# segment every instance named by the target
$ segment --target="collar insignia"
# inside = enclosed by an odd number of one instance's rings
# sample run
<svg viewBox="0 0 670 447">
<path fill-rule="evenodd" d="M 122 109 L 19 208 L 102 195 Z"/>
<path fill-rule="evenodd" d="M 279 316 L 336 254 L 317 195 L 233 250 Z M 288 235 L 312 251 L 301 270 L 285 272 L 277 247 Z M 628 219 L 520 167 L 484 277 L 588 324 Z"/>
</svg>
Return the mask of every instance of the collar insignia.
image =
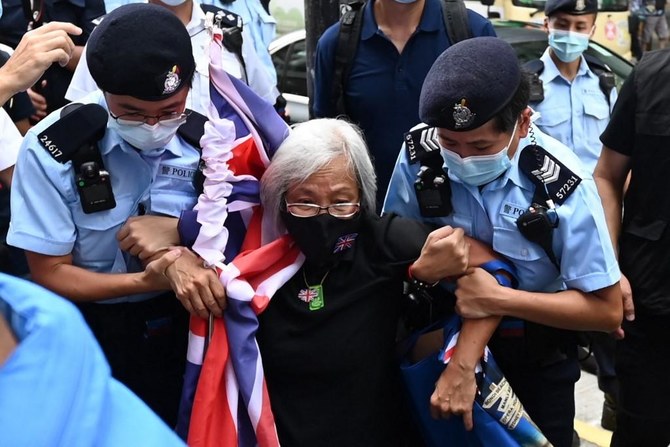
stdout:
<svg viewBox="0 0 670 447">
<path fill-rule="evenodd" d="M 474 120 L 476 114 L 471 111 L 467 106 L 467 102 L 464 97 L 460 102 L 455 104 L 453 108 L 453 118 L 455 122 L 455 128 L 458 129 L 470 126 Z"/>
</svg>

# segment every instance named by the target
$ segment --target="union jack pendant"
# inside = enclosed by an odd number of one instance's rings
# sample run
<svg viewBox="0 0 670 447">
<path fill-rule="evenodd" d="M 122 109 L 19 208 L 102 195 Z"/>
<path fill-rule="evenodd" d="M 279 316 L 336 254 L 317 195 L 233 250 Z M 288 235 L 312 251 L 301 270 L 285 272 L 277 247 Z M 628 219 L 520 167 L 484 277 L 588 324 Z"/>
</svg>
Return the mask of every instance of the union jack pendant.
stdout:
<svg viewBox="0 0 670 447">
<path fill-rule="evenodd" d="M 297 297 L 302 301 L 309 304 L 309 310 L 313 311 L 323 308 L 325 304 L 323 292 L 323 289 L 321 285 L 317 285 L 311 286 L 305 289 L 301 289 Z"/>
</svg>

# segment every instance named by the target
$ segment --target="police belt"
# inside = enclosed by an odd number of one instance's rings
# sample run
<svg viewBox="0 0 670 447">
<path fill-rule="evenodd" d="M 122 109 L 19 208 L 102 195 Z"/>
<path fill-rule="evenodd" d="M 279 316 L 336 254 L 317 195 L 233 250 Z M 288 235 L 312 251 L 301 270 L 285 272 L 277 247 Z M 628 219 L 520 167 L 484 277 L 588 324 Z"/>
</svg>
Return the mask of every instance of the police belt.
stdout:
<svg viewBox="0 0 670 447">
<path fill-rule="evenodd" d="M 503 364 L 504 360 L 499 357 L 522 358 L 525 364 L 538 367 L 548 366 L 574 356 L 577 342 L 577 332 L 559 329 L 510 317 L 504 317 L 489 344 L 495 358 Z"/>
</svg>

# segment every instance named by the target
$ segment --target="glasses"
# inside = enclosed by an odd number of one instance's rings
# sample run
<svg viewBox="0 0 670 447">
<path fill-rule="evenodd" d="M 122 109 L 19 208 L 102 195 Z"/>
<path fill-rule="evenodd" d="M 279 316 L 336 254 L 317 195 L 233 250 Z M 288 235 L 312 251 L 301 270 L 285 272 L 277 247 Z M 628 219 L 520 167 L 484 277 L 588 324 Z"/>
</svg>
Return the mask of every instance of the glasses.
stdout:
<svg viewBox="0 0 670 447">
<path fill-rule="evenodd" d="M 320 214 L 321 210 L 326 210 L 331 216 L 339 218 L 349 218 L 356 214 L 360 208 L 360 203 L 337 203 L 326 206 L 321 206 L 316 204 L 306 203 L 290 203 L 286 202 L 287 211 L 292 215 L 298 217 L 312 217 Z"/>
<path fill-rule="evenodd" d="M 156 120 L 156 122 L 165 125 L 169 125 L 178 123 L 184 120 L 190 115 L 191 111 L 187 109 L 187 111 L 180 113 L 175 112 L 158 115 L 146 115 L 138 113 L 129 113 L 116 116 L 110 112 L 110 116 L 117 121 L 117 124 L 129 126 L 140 126 L 150 120 Z"/>
</svg>

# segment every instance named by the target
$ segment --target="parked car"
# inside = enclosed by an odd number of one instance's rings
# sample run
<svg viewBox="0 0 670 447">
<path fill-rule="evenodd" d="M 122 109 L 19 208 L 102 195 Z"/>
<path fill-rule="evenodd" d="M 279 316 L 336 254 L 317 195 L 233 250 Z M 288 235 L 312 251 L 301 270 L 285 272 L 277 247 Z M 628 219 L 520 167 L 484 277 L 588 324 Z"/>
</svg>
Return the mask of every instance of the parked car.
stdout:
<svg viewBox="0 0 670 447">
<path fill-rule="evenodd" d="M 278 82 L 278 87 L 286 99 L 288 111 L 293 122 L 300 122 L 309 119 L 307 88 L 305 30 L 298 30 L 280 37 L 271 44 L 269 49 L 277 72 Z M 521 63 L 540 58 L 547 47 L 547 35 L 539 25 L 529 23 L 512 21 L 494 20 L 493 23 L 498 36 L 512 45 L 516 52 Z M 609 66 L 615 75 L 617 85 L 619 89 L 632 70 L 632 64 L 626 60 L 600 44 L 591 41 L 586 53 L 596 57 Z"/>
</svg>

